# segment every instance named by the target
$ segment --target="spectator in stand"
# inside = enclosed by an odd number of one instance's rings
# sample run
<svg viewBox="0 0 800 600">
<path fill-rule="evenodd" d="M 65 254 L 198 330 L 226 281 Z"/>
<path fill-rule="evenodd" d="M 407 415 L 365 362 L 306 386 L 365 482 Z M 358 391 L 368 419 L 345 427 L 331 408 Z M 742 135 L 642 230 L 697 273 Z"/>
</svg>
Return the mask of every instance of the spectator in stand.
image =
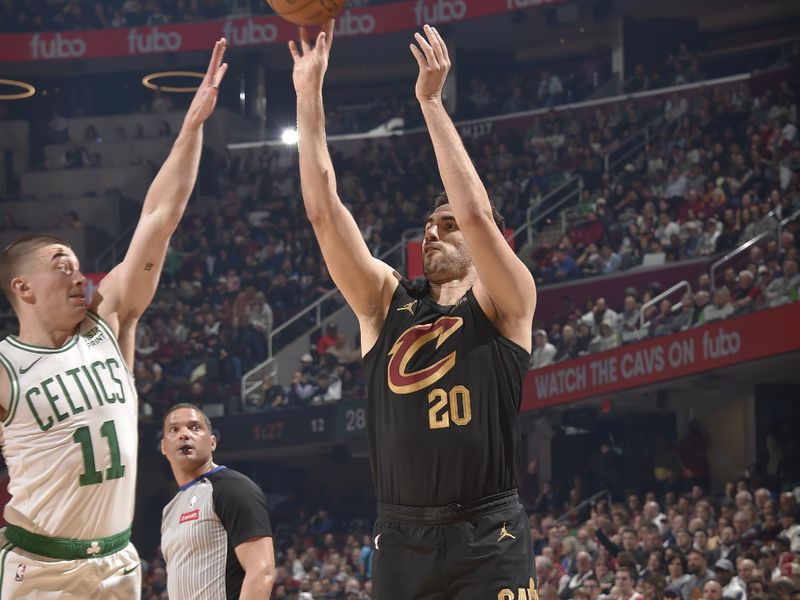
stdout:
<svg viewBox="0 0 800 600">
<path fill-rule="evenodd" d="M 798 290 L 800 287 L 800 272 L 798 272 L 798 264 L 795 260 L 787 259 L 783 265 L 783 275 L 772 280 L 772 281 L 763 292 L 768 306 L 772 307 L 793 302 L 798 300 Z"/>
<path fill-rule="evenodd" d="M 687 581 L 681 588 L 680 593 L 682 600 L 696 600 L 702 593 L 703 587 L 705 583 L 714 579 L 713 573 L 707 569 L 707 557 L 706 553 L 693 547 L 687 554 L 687 564 L 690 577 Z"/>
<path fill-rule="evenodd" d="M 609 597 L 614 600 L 644 600 L 644 596 L 636 591 L 635 587 L 637 580 L 637 575 L 635 570 L 626 566 L 622 566 L 617 569 L 615 579 L 615 587 Z"/>
<path fill-rule="evenodd" d="M 722 596 L 721 585 L 716 581 L 712 579 L 708 581 L 703 585 L 702 592 L 702 600 L 722 600 Z"/>
<path fill-rule="evenodd" d="M 697 254 L 701 256 L 707 256 L 712 254 L 716 251 L 717 243 L 717 239 L 719 238 L 720 232 L 717 226 L 718 224 L 716 218 L 712 217 L 705 221 L 703 232 L 701 236 Z"/>
<path fill-rule="evenodd" d="M 706 289 L 700 289 L 695 295 L 694 299 L 695 303 L 695 307 L 693 325 L 698 326 L 705 323 L 705 310 L 709 307 L 710 295 Z"/>
<path fill-rule="evenodd" d="M 319 339 L 317 343 L 317 352 L 318 356 L 323 356 L 328 350 L 337 344 L 338 328 L 335 323 L 329 323 L 325 328 L 324 334 Z"/>
<path fill-rule="evenodd" d="M 554 358 L 554 362 L 560 362 L 565 360 L 569 360 L 578 356 L 578 341 L 573 325 L 567 324 L 563 326 L 561 333 L 561 339 L 558 346 L 556 354 Z"/>
<path fill-rule="evenodd" d="M 754 580 L 754 574 L 756 567 L 756 565 L 754 561 L 748 558 L 743 558 L 737 562 L 737 574 L 733 579 L 739 587 L 746 589 L 750 581 Z"/>
<path fill-rule="evenodd" d="M 634 71 L 630 78 L 625 82 L 624 89 L 625 93 L 634 93 L 650 89 L 650 79 L 645 70 L 642 64 L 636 64 Z"/>
<path fill-rule="evenodd" d="M 624 299 L 623 304 L 623 309 L 618 318 L 618 326 L 625 340 L 625 334 L 631 334 L 639 330 L 640 308 L 635 294 L 627 294 Z"/>
<path fill-rule="evenodd" d="M 529 369 L 537 369 L 552 364 L 557 353 L 557 350 L 553 344 L 549 343 L 546 331 L 542 329 L 538 329 L 534 331 L 534 339 L 535 347 L 530 360 Z"/>
<path fill-rule="evenodd" d="M 800 554 L 800 512 L 795 503 L 794 507 L 789 506 L 781 511 L 781 522 L 783 529 L 780 535 L 786 538 L 789 543 L 791 551 L 796 554 Z"/>
<path fill-rule="evenodd" d="M 672 304 L 668 299 L 663 299 L 659 304 L 658 314 L 652 319 L 651 319 L 649 328 L 652 335 L 658 336 L 660 335 L 664 335 L 671 332 L 672 322 Z"/>
<path fill-rule="evenodd" d="M 282 409 L 288 407 L 288 396 L 284 388 L 275 381 L 273 375 L 267 374 L 262 379 L 261 393 L 263 398 L 263 406 L 268 409 Z"/>
<path fill-rule="evenodd" d="M 705 307 L 703 314 L 702 323 L 708 323 L 717 320 L 726 319 L 734 313 L 734 308 L 730 301 L 730 290 L 725 286 L 721 286 L 714 291 L 714 303 Z"/>
<path fill-rule="evenodd" d="M 622 265 L 622 259 L 618 253 L 614 252 L 610 244 L 606 243 L 602 245 L 601 254 L 602 255 L 601 262 L 601 272 L 604 274 L 612 273 L 618 271 Z"/>
<path fill-rule="evenodd" d="M 586 356 L 589 352 L 589 346 L 593 338 L 590 325 L 586 322 L 582 320 L 578 322 L 578 329 L 576 337 L 576 342 L 577 356 Z"/>
<path fill-rule="evenodd" d="M 547 278 L 559 282 L 574 278 L 578 273 L 575 259 L 561 249 L 555 251 L 551 267 L 548 269 Z"/>
<path fill-rule="evenodd" d="M 667 565 L 667 570 L 668 574 L 666 577 L 667 591 L 671 591 L 679 594 L 683 586 L 692 578 L 688 571 L 688 567 L 686 557 L 680 553 L 674 553 L 669 559 Z"/>
<path fill-rule="evenodd" d="M 669 324 L 668 329 L 665 333 L 674 333 L 688 329 L 692 327 L 694 323 L 695 313 L 695 302 L 691 294 L 687 292 L 681 299 L 681 309 L 679 313 L 673 316 Z"/>
<path fill-rule="evenodd" d="M 545 70 L 542 73 L 541 79 L 538 86 L 537 93 L 538 102 L 539 106 L 543 106 L 548 107 L 560 103 L 564 89 L 561 79 L 556 75 Z"/>
<path fill-rule="evenodd" d="M 738 582 L 733 581 L 735 568 L 731 560 L 725 558 L 721 558 L 715 562 L 714 567 L 715 578 L 719 583 L 722 588 L 721 591 L 722 597 L 728 600 L 743 600 L 746 598 L 745 591 Z"/>
<path fill-rule="evenodd" d="M 589 553 L 585 551 L 578 551 L 575 556 L 575 572 L 572 576 L 562 580 L 559 592 L 559 600 L 569 600 L 573 598 L 576 591 L 590 578 L 594 578 L 592 559 Z"/>
<path fill-rule="evenodd" d="M 591 341 L 588 348 L 589 353 L 599 352 L 612 349 L 620 346 L 620 341 L 619 337 L 615 331 L 610 319 L 605 319 L 600 324 L 598 333 Z"/>
<path fill-rule="evenodd" d="M 317 390 L 315 383 L 311 379 L 308 373 L 301 371 L 296 371 L 292 377 L 288 397 L 288 404 L 292 407 L 302 407 L 308 405 Z"/>
<path fill-rule="evenodd" d="M 761 300 L 762 289 L 754 285 L 754 274 L 749 270 L 745 269 L 739 273 L 737 286 L 732 299 L 732 303 L 735 313 L 740 314 L 746 314 L 751 312 L 756 309 Z"/>
</svg>

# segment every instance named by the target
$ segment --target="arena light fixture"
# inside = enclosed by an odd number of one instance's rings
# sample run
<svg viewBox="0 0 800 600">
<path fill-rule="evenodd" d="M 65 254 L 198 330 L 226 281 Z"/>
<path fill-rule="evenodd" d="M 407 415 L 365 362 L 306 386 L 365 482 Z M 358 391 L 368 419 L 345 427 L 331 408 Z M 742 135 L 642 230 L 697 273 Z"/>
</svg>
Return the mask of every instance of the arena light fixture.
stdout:
<svg viewBox="0 0 800 600">
<path fill-rule="evenodd" d="M 198 89 L 199 85 L 195 86 L 173 86 L 161 85 L 152 82 L 155 80 L 165 78 L 194 78 L 202 80 L 205 76 L 205 73 L 190 71 L 163 71 L 151 73 L 142 78 L 142 84 L 147 88 L 163 92 L 178 93 L 187 93 L 194 92 Z"/>
<path fill-rule="evenodd" d="M 34 95 L 37 89 L 32 84 L 22 81 L 7 79 L 0 79 L 0 85 L 11 86 L 24 90 L 22 92 L 5 94 L 0 94 L 0 100 L 18 100 L 28 98 Z"/>
<path fill-rule="evenodd" d="M 289 145 L 293 145 L 297 144 L 298 140 L 298 134 L 296 129 L 292 128 L 287 128 L 282 132 L 281 139 L 284 144 Z"/>
</svg>

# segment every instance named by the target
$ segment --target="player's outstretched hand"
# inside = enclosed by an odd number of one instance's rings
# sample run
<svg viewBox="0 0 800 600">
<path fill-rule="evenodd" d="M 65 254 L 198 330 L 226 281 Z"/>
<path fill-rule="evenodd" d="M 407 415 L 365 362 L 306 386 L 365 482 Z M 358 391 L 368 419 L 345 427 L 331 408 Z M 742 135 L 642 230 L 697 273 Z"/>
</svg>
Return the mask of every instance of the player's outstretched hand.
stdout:
<svg viewBox="0 0 800 600">
<path fill-rule="evenodd" d="M 330 50 L 333 40 L 334 19 L 329 19 L 322 25 L 322 30 L 318 35 L 313 47 L 310 45 L 307 28 L 299 27 L 300 41 L 300 49 L 294 40 L 289 41 L 288 46 L 294 61 L 293 72 L 293 81 L 297 95 L 321 92 L 323 80 L 328 64 Z"/>
<path fill-rule="evenodd" d="M 196 126 L 200 126 L 206 121 L 213 111 L 217 100 L 219 86 L 229 66 L 222 61 L 227 45 L 226 38 L 222 38 L 215 43 L 208 69 L 193 99 L 186 116 L 186 123 Z"/>
<path fill-rule="evenodd" d="M 424 28 L 425 37 L 419 33 L 415 33 L 415 39 L 419 47 L 411 43 L 410 48 L 419 66 L 419 73 L 415 88 L 416 97 L 421 102 L 427 100 L 440 100 L 444 83 L 450 68 L 451 64 L 447 48 L 439 32 L 434 28 L 426 24 Z"/>
</svg>

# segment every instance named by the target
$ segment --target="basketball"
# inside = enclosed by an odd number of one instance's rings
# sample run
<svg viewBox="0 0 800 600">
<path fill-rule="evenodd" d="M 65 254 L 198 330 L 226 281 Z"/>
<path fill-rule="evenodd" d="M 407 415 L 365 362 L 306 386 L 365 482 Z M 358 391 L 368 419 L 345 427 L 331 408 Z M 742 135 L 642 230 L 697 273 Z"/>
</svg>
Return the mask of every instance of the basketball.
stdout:
<svg viewBox="0 0 800 600">
<path fill-rule="evenodd" d="M 298 25 L 320 25 L 326 20 L 339 14 L 346 6 L 348 0 L 267 0 L 267 2 L 278 15 L 291 22 Z"/>
</svg>

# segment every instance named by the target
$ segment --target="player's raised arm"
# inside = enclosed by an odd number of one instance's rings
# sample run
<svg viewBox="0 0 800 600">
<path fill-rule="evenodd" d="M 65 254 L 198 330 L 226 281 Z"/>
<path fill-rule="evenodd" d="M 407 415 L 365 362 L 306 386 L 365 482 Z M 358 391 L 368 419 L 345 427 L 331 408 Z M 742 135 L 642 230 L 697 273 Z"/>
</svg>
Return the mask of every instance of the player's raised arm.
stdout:
<svg viewBox="0 0 800 600">
<path fill-rule="evenodd" d="M 333 20 L 328 20 L 311 48 L 305 28 L 300 28 L 300 48 L 292 41 L 288 44 L 294 61 L 293 80 L 297 95 L 297 119 L 301 183 L 304 204 L 332 278 L 361 322 L 364 352 L 375 340 L 368 332 L 374 329 L 375 338 L 396 284 L 390 266 L 372 257 L 353 217 L 338 197 L 335 176 L 326 141 L 322 86 L 327 67 L 333 32 Z"/>
<path fill-rule="evenodd" d="M 487 314 L 503 334 L 526 348 L 531 348 L 531 324 L 536 301 L 536 291 L 532 275 L 509 246 L 494 222 L 487 192 L 465 149 L 454 125 L 442 103 L 442 89 L 451 64 L 446 45 L 437 31 L 426 24 L 425 35 L 414 34 L 419 47 L 411 44 L 411 50 L 419 65 L 419 74 L 415 89 L 433 144 L 439 169 L 447 196 L 457 223 L 462 232 L 478 273 L 479 284 L 475 286 L 475 294 Z"/>
<path fill-rule="evenodd" d="M 219 86 L 228 67 L 222 61 L 226 46 L 225 38 L 216 42 L 207 72 L 194 97 L 172 149 L 148 190 L 137 226 L 125 258 L 102 280 L 92 306 L 112 327 L 118 337 L 125 361 L 132 365 L 134 338 L 128 333 L 149 304 L 156 290 L 170 238 L 182 217 L 196 180 L 203 141 L 203 125 L 215 107 Z"/>
</svg>

